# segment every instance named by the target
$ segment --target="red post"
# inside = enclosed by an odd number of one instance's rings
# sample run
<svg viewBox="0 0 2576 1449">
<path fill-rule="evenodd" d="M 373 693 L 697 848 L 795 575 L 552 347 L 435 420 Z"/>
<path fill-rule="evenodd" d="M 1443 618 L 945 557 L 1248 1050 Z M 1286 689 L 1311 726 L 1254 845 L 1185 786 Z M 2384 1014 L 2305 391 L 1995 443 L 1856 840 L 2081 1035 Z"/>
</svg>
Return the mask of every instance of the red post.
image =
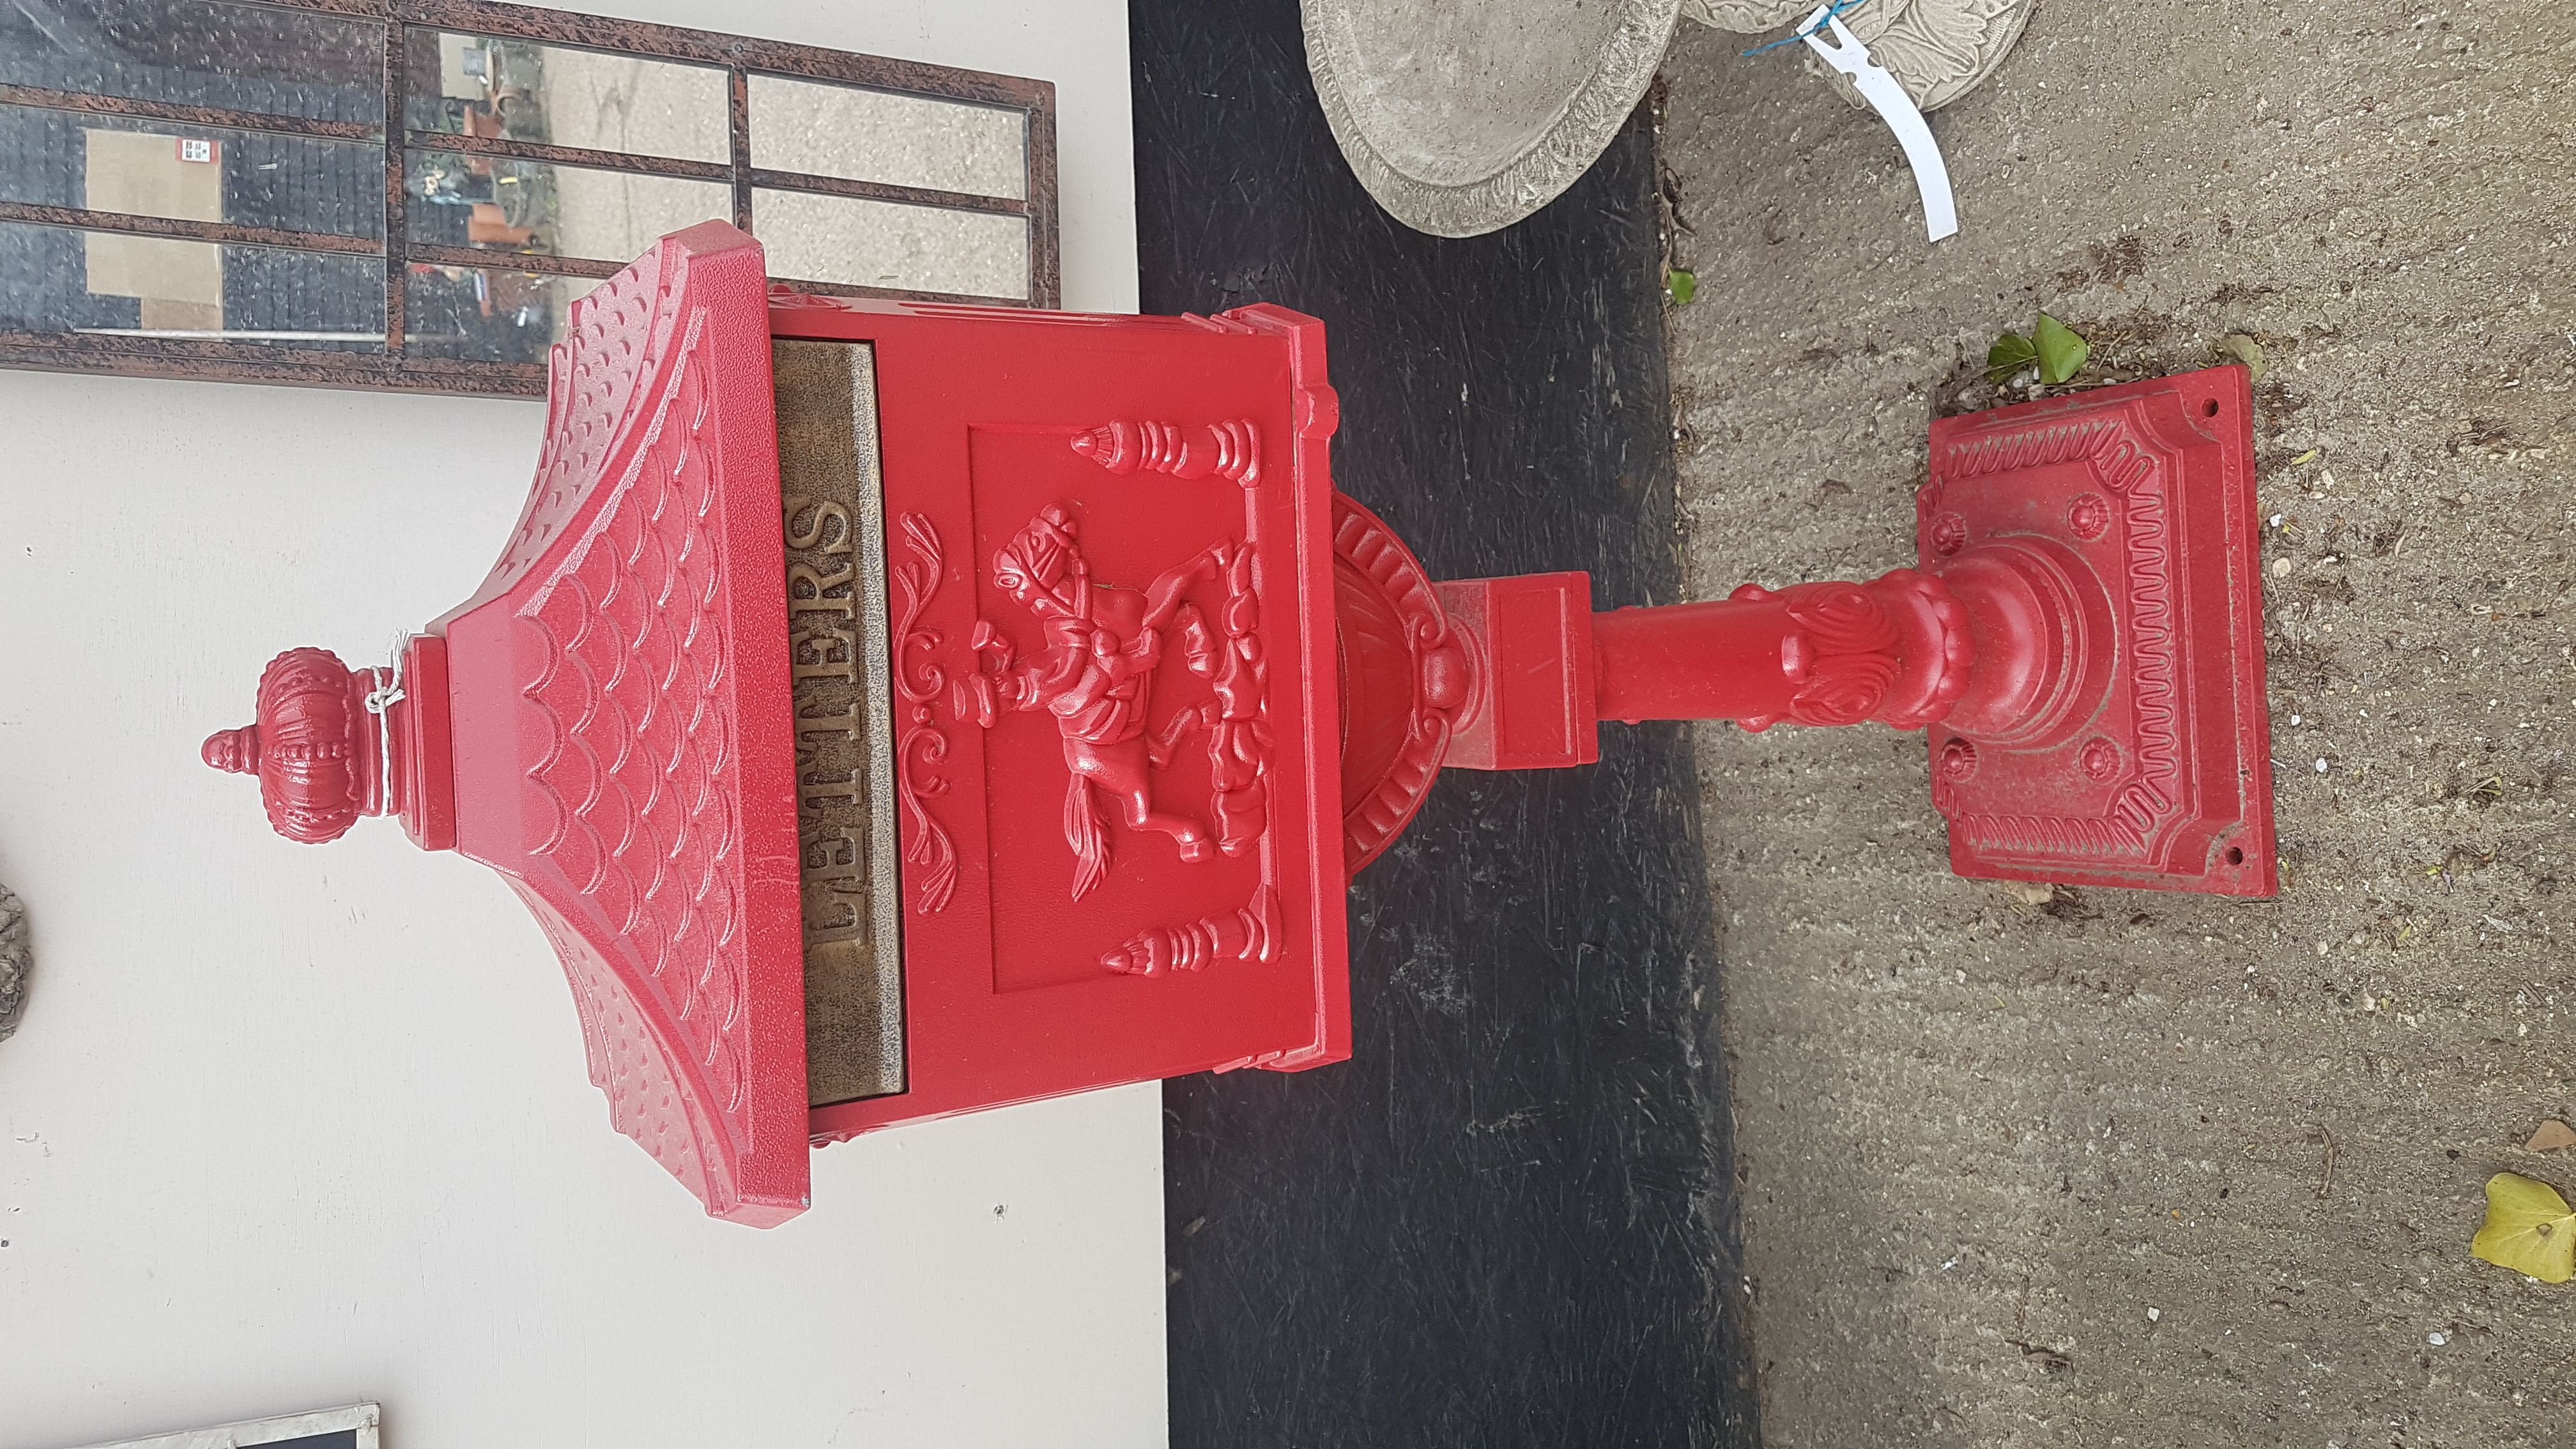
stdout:
<svg viewBox="0 0 2576 1449">
<path fill-rule="evenodd" d="M 1876 719 L 1909 730 L 1939 718 L 1964 691 L 1975 652 L 1959 603 L 1938 578 L 1899 569 L 1869 583 L 1798 584 L 1776 592 L 1747 584 L 1721 602 L 1619 610 L 1594 616 L 1598 716 L 1632 722 L 1645 719 L 1731 719 L 1756 732 L 1784 720 L 1809 725 L 1843 725 Z"/>
<path fill-rule="evenodd" d="M 1595 759 L 1597 720 L 1730 719 L 1755 732 L 1779 723 L 1929 728 L 1934 802 L 1951 821 L 1953 868 L 1977 876 L 2269 895 L 2275 881 L 2251 462 L 2250 395 L 2242 369 L 2222 368 L 1935 422 L 1930 480 L 1917 498 L 1921 566 L 1866 581 L 1737 588 L 1726 601 L 1587 613 L 1588 579 L 1577 573 L 1440 584 L 1437 592 L 1478 668 L 1442 764 L 1468 768 L 1570 767 Z"/>
</svg>

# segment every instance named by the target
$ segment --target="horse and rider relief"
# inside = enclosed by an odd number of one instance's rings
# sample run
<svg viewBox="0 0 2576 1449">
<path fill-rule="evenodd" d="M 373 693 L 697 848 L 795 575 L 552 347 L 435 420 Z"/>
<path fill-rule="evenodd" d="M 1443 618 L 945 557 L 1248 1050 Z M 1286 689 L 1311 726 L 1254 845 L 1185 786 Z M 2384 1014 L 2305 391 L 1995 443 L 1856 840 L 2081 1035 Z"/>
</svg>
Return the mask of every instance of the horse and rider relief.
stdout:
<svg viewBox="0 0 2576 1449">
<path fill-rule="evenodd" d="M 1079 901 L 1103 884 L 1118 849 L 1155 848 L 1150 839 L 1117 844 L 1113 822 L 1140 837 L 1164 837 L 1183 863 L 1256 852 L 1267 820 L 1266 780 L 1270 749 L 1252 548 L 1237 539 L 1216 542 L 1136 588 L 1100 583 L 1082 552 L 1079 515 L 1062 502 L 1045 507 L 992 558 L 991 584 L 1037 624 L 1045 643 L 1023 655 L 1008 629 L 979 617 L 971 641 L 981 666 L 953 688 L 957 716 L 990 729 L 1011 712 L 1044 713 L 1056 724 L 1068 777 L 1060 821 L 1072 861 L 1068 894 Z M 1197 751 L 1207 763 L 1204 799 L 1175 800 L 1173 770 Z"/>
</svg>

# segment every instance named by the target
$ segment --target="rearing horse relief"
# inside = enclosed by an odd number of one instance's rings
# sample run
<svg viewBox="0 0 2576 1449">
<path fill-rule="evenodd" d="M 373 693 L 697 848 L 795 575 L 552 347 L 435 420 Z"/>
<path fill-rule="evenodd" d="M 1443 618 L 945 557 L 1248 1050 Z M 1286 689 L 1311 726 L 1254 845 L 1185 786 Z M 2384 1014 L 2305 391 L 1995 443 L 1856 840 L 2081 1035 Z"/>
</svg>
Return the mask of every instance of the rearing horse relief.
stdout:
<svg viewBox="0 0 2576 1449">
<path fill-rule="evenodd" d="M 1259 840 L 1264 820 L 1263 780 L 1268 749 L 1250 551 L 1238 542 L 1221 542 L 1159 575 L 1143 590 L 1096 584 L 1079 549 L 1077 521 L 1064 505 L 1042 510 L 993 560 L 994 583 L 1043 625 L 1048 646 L 1024 660 L 988 620 L 978 620 L 972 645 L 993 664 L 956 688 L 957 712 L 989 727 L 1003 710 L 1047 711 L 1056 720 L 1070 777 L 1061 822 L 1076 863 L 1070 895 L 1079 900 L 1106 877 L 1112 837 L 1098 797 L 1106 795 L 1129 828 L 1169 835 L 1184 862 L 1242 853 Z M 1210 819 L 1167 807 L 1156 798 L 1153 776 L 1171 765 L 1185 741 L 1205 733 L 1211 765 Z M 1150 723 L 1155 677 L 1164 660 L 1165 631 L 1176 629 L 1186 670 L 1210 684 L 1213 697 L 1183 706 L 1156 728 Z M 1216 614 L 1212 626 L 1193 592 Z"/>
</svg>

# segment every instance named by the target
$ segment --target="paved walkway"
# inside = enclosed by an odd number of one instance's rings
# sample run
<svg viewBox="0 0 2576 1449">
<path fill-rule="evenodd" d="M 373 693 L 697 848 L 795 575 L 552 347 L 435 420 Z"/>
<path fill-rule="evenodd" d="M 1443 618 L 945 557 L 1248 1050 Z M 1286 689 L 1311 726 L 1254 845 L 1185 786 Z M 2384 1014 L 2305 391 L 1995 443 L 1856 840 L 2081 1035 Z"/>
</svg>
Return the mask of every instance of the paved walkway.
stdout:
<svg viewBox="0 0 2576 1449">
<path fill-rule="evenodd" d="M 2571 384 L 2576 382 L 2576 148 L 2563 91 L 2576 59 L 2576 12 L 2543 4 L 2046 3 L 1995 81 L 1934 119 L 1960 185 L 1963 234 L 1927 252 L 1909 178 L 1887 133 L 1780 52 L 1739 60 L 1737 39 L 1687 28 L 1670 60 L 1666 147 L 1700 299 L 1672 317 L 1690 591 L 1868 574 L 1909 562 L 1928 411 L 2004 328 L 2026 329 L 2042 306 L 2154 372 L 2205 366 L 2230 331 L 2260 338 L 2271 370 L 2258 387 L 2263 511 L 2288 523 L 2264 548 L 2284 889 L 2276 904 L 2083 890 L 2037 906 L 1949 875 L 1920 740 L 1879 729 L 1700 732 L 1699 760 L 1726 959 L 1724 995 L 1766 1442 L 1784 1449 L 1893 1445 L 2536 1445 L 2565 1442 L 2576 1393 L 2566 1374 L 2576 1287 L 2544 1288 L 2468 1257 L 2488 1174 L 2519 1169 L 2576 1191 L 2576 1154 L 2517 1150 L 2538 1120 L 2576 1110 L 2576 976 L 2563 947 L 2571 786 Z"/>
</svg>

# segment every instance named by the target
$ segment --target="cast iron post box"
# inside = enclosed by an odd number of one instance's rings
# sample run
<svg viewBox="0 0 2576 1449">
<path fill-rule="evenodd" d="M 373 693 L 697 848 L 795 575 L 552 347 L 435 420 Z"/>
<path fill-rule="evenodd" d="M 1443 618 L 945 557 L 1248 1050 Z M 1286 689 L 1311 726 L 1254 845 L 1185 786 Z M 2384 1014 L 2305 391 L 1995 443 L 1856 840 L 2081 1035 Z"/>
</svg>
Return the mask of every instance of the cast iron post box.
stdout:
<svg viewBox="0 0 2576 1449">
<path fill-rule="evenodd" d="M 1582 573 L 1434 583 L 1382 521 L 1332 488 L 1328 449 L 1338 418 L 1319 321 L 1264 304 L 1209 317 L 1102 316 L 769 294 L 752 239 L 714 221 L 674 235 L 579 304 L 553 358 L 546 440 L 523 516 L 480 588 L 376 669 L 303 648 L 278 656 L 259 683 L 256 723 L 208 739 L 207 763 L 256 776 L 276 830 L 318 844 L 374 814 L 500 871 L 538 919 L 564 966 L 611 1117 L 720 1217 L 769 1226 L 807 1207 L 809 1147 L 896 1123 L 1203 1069 L 1309 1069 L 1351 1053 L 1344 887 L 1406 825 L 1440 769 L 1576 766 L 1596 758 L 1599 721 L 1681 717 L 1929 730 L 1932 785 L 1962 874 L 2267 895 L 2274 879 L 2246 374 L 2231 367 L 1936 423 L 1919 519 L 1922 565 L 1871 581 L 1738 589 L 1727 601 L 1594 614 Z"/>
</svg>

